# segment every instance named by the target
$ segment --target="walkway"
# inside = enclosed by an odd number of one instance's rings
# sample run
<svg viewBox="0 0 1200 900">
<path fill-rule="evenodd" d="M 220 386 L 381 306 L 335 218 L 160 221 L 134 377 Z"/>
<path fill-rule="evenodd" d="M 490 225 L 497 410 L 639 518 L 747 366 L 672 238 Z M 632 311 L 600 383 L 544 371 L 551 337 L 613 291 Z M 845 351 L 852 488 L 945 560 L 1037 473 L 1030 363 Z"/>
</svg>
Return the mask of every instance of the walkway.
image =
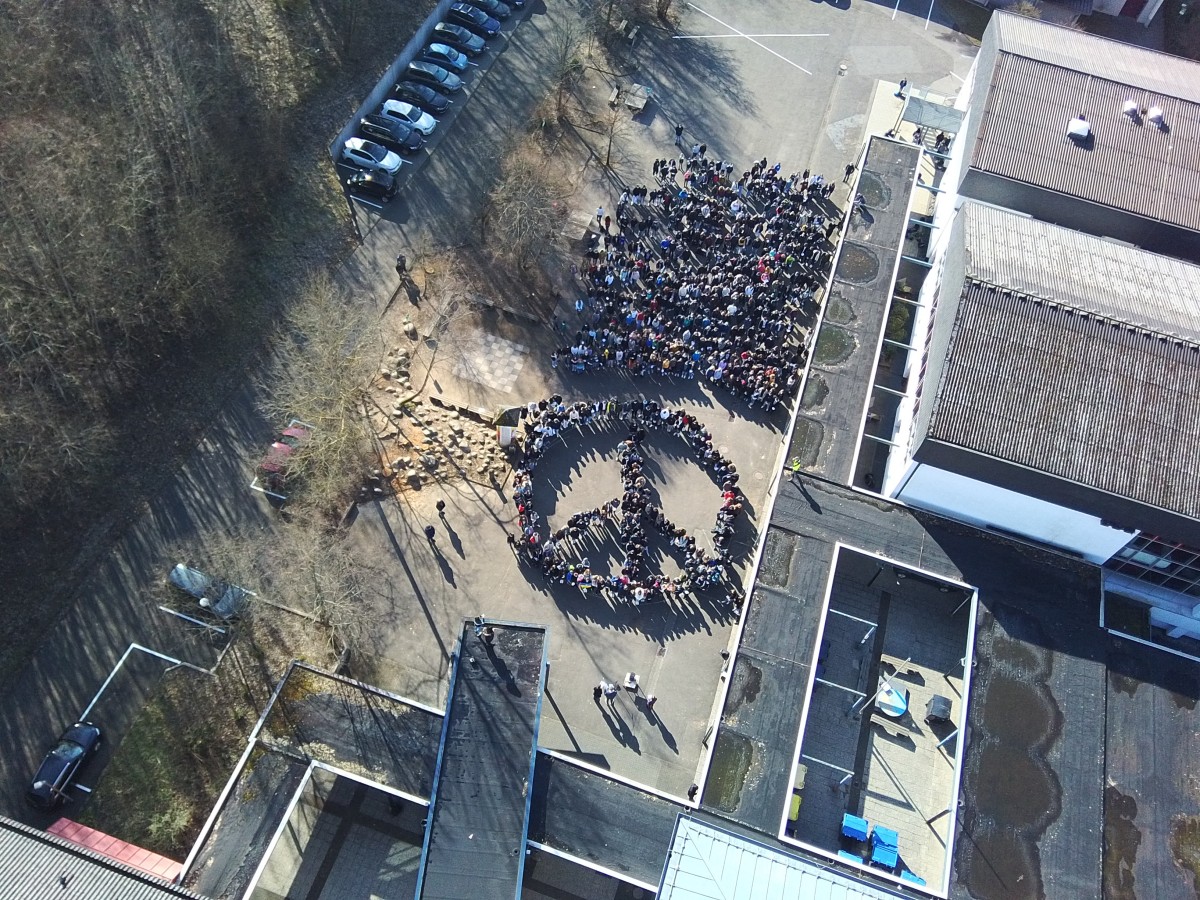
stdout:
<svg viewBox="0 0 1200 900">
<path fill-rule="evenodd" d="M 476 898 L 520 898 L 524 865 L 529 800 L 546 667 L 546 632 L 542 627 L 494 623 L 494 642 L 488 644 L 468 620 L 455 650 L 450 694 L 417 891 L 420 900 Z"/>
</svg>

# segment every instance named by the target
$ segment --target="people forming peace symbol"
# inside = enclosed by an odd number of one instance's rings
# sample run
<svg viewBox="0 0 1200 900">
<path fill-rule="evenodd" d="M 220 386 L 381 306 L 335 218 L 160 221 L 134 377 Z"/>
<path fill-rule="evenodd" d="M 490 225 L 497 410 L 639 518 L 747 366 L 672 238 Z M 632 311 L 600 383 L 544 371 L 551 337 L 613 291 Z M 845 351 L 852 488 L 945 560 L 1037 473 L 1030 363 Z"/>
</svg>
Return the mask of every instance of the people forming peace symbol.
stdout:
<svg viewBox="0 0 1200 900">
<path fill-rule="evenodd" d="M 655 401 L 610 399 L 606 401 L 565 403 L 560 395 L 528 404 L 524 415 L 526 436 L 524 461 L 515 469 L 514 494 L 521 534 L 510 539 L 522 563 L 541 571 L 546 578 L 639 606 L 648 601 L 686 594 L 721 582 L 732 557 L 731 543 L 736 520 L 743 508 L 736 468 L 714 448 L 711 435 L 695 417 L 683 410 L 665 408 Z M 627 436 L 617 444 L 623 494 L 596 507 L 571 515 L 565 526 L 552 533 L 534 506 L 534 471 L 549 449 L 567 444 L 559 439 L 564 431 L 586 427 L 627 430 Z M 685 443 L 721 489 L 721 502 L 712 531 L 714 553 L 707 553 L 687 531 L 669 520 L 664 509 L 653 502 L 652 490 L 643 469 L 643 444 L 649 430 L 673 435 Z M 646 552 L 651 531 L 660 534 L 680 561 L 682 575 L 676 578 L 646 572 Z M 593 571 L 584 551 L 590 541 L 601 542 L 609 533 L 615 537 L 624 555 L 619 572 L 604 575 Z"/>
</svg>

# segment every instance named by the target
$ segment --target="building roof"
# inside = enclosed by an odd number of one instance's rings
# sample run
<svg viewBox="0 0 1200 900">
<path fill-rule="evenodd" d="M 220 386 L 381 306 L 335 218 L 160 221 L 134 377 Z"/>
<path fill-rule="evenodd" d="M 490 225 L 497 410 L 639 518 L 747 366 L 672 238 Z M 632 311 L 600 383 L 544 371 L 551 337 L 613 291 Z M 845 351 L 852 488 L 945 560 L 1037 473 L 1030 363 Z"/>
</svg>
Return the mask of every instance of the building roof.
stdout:
<svg viewBox="0 0 1200 900">
<path fill-rule="evenodd" d="M 455 650 L 451 686 L 423 854 L 418 896 L 424 900 L 461 900 L 468 897 L 520 897 L 525 854 L 530 788 L 534 765 L 546 659 L 546 633 L 544 627 L 495 622 L 495 643 L 486 646 L 467 620 Z"/>
<path fill-rule="evenodd" d="M 1200 519 L 1200 354 L 1196 342 L 1179 341 L 1062 304 L 966 277 L 959 300 L 925 438 L 949 444 L 1194 519 Z"/>
<path fill-rule="evenodd" d="M 1017 15 L 996 12 L 989 28 L 995 51 L 991 71 L 981 71 L 978 76 L 988 82 L 970 162 L 972 168 L 1191 230 L 1200 232 L 1200 136 L 1200 64 Z M 1132 99 L 1142 111 L 1158 106 L 1163 110 L 1163 127 L 1124 114 L 1123 103 Z M 1082 114 L 1091 125 L 1091 139 L 1077 142 L 1067 137 L 1067 123 Z"/>
<path fill-rule="evenodd" d="M 662 900 L 817 900 L 890 900 L 900 895 L 862 882 L 814 862 L 793 856 L 682 814 L 678 821 L 657 899 Z"/>
<path fill-rule="evenodd" d="M 116 862 L 73 843 L 0 816 L 0 872 L 4 872 L 0 892 L 0 897 L 24 900 L 61 900 L 65 897 L 100 898 L 107 900 L 164 900 L 169 897 L 202 900 L 201 896 Z"/>
<path fill-rule="evenodd" d="M 1040 297 L 1163 334 L 1200 340 L 1200 266 L 1096 237 L 988 205 L 965 202 L 958 214 L 965 232 L 966 272 L 976 280 L 1008 288 L 1033 297 Z"/>
</svg>

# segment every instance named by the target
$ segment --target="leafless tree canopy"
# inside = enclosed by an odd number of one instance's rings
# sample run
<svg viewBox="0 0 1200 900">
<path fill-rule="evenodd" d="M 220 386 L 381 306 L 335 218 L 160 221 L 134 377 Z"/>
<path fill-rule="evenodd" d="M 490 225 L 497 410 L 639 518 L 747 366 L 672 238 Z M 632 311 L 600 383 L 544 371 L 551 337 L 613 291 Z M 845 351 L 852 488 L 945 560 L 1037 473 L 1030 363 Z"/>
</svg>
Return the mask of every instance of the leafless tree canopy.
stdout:
<svg viewBox="0 0 1200 900">
<path fill-rule="evenodd" d="M 500 177 L 491 192 L 483 222 L 491 244 L 498 252 L 511 258 L 523 269 L 554 246 L 566 222 L 571 186 L 549 166 L 546 155 L 535 138 L 528 138 L 515 145 L 502 161 Z"/>
<path fill-rule="evenodd" d="M 262 385 L 264 415 L 282 427 L 294 416 L 315 427 L 312 437 L 299 447 L 289 463 L 288 489 L 294 501 L 310 506 L 319 512 L 330 513 L 357 487 L 371 463 L 370 431 L 365 408 L 372 379 L 379 369 L 383 356 L 379 330 L 379 312 L 373 304 L 358 302 L 342 293 L 326 273 L 313 275 L 302 297 L 287 317 L 287 334 Z"/>
</svg>

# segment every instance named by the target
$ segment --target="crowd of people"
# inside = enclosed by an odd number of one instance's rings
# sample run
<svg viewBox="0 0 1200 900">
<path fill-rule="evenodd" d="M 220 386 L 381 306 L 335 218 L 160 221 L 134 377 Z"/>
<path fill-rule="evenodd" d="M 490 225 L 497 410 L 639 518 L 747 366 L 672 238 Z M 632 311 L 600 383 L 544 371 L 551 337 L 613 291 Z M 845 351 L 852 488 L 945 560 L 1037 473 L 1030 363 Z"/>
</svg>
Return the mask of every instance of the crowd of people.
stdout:
<svg viewBox="0 0 1200 900">
<path fill-rule="evenodd" d="M 558 395 L 528 404 L 523 413 L 526 454 L 514 471 L 513 494 L 518 514 L 519 534 L 510 534 L 510 543 L 523 563 L 541 572 L 547 579 L 638 606 L 647 601 L 683 595 L 703 586 L 721 583 L 731 555 L 736 522 L 743 508 L 736 467 L 714 447 L 711 433 L 688 411 L 664 407 L 654 400 L 618 400 L 567 403 Z M 551 533 L 534 506 L 533 473 L 553 440 L 569 429 L 600 429 L 625 428 L 629 434 L 617 447 L 623 495 L 568 517 L 566 524 Z M 712 533 L 712 553 L 698 545 L 696 538 L 667 518 L 665 511 L 656 503 L 644 470 L 643 446 L 649 430 L 658 430 L 683 440 L 721 489 L 721 504 Z M 681 574 L 676 577 L 645 572 L 650 530 L 658 533 L 679 559 Z M 619 570 L 606 575 L 593 570 L 585 552 L 589 543 L 601 544 L 611 535 L 624 553 Z"/>
<path fill-rule="evenodd" d="M 569 346 L 554 352 L 553 366 L 564 360 L 572 372 L 616 368 L 637 375 L 663 374 L 689 378 L 703 377 L 744 397 L 752 406 L 773 409 L 794 397 L 806 350 L 797 328 L 800 318 L 814 312 L 816 291 L 828 272 L 838 218 L 827 216 L 825 203 L 836 185 L 808 171 L 785 176 L 764 158 L 737 177 L 733 165 L 709 158 L 705 146 L 696 144 L 688 155 L 655 161 L 653 171 L 658 187 L 636 186 L 622 193 L 613 218 L 597 209 L 596 230 L 579 271 L 587 292 L 576 305 L 585 321 Z"/>
</svg>

